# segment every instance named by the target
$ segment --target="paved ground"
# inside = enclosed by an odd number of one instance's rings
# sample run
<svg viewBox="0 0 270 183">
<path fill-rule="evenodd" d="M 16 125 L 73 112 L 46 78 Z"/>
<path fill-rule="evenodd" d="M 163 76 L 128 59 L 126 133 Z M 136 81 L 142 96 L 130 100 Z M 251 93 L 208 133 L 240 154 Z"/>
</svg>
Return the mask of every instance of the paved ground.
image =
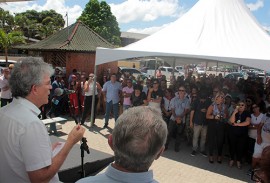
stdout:
<svg viewBox="0 0 270 183">
<path fill-rule="evenodd" d="M 246 173 L 250 165 L 243 165 L 242 169 L 237 169 L 236 166 L 232 167 L 232 168 L 228 166 L 228 159 L 224 159 L 222 164 L 215 163 L 211 165 L 208 161 L 208 159 L 200 155 L 194 157 L 190 157 L 191 147 L 187 146 L 184 141 L 181 147 L 180 152 L 177 153 L 173 151 L 174 143 L 172 142 L 168 150 L 164 153 L 162 157 L 155 161 L 151 167 L 154 172 L 154 176 L 156 180 L 162 183 L 174 183 L 178 182 L 191 183 L 197 183 L 201 182 L 214 183 L 243 182 L 251 182 L 249 178 Z M 107 136 L 111 131 L 114 126 L 114 120 L 110 120 L 109 125 L 110 129 L 102 129 L 104 124 L 102 119 L 96 119 L 96 126 L 92 128 L 87 128 L 85 135 L 88 141 L 88 145 L 91 149 L 95 149 L 97 153 L 98 152 L 103 152 L 98 154 L 96 153 L 89 155 L 92 156 L 97 156 L 107 154 L 114 155 L 107 143 Z M 64 135 L 72 129 L 75 124 L 73 121 L 69 121 L 62 126 L 62 130 L 60 130 L 60 135 L 62 131 L 63 133 L 58 137 L 64 140 L 68 137 Z M 89 126 L 91 123 L 85 123 Z"/>
</svg>

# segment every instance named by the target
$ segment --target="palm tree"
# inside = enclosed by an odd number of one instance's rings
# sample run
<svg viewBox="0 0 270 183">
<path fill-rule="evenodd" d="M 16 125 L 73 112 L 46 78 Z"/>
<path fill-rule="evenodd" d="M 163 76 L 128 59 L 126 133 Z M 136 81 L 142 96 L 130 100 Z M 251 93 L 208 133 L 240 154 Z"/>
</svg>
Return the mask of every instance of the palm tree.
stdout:
<svg viewBox="0 0 270 183">
<path fill-rule="evenodd" d="M 8 49 L 12 48 L 15 44 L 20 43 L 25 43 L 25 40 L 24 40 L 22 32 L 18 31 L 14 31 L 7 33 L 2 29 L 0 29 L 0 47 L 2 47 L 3 48 L 5 52 L 6 66 L 8 66 Z"/>
</svg>

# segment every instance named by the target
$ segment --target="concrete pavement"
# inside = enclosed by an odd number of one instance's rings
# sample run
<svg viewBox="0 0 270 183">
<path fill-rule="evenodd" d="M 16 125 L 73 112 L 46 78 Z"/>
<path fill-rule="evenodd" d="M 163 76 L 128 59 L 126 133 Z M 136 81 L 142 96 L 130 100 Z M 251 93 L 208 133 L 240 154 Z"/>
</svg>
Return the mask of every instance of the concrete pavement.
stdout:
<svg viewBox="0 0 270 183">
<path fill-rule="evenodd" d="M 162 183 L 174 183 L 178 182 L 191 183 L 195 183 L 204 182 L 211 183 L 246 182 L 251 182 L 249 176 L 245 175 L 250 165 L 244 164 L 242 169 L 237 169 L 236 166 L 232 167 L 228 167 L 228 159 L 224 158 L 223 163 L 219 165 L 216 161 L 214 164 L 210 164 L 207 158 L 199 154 L 194 157 L 190 156 L 192 150 L 190 146 L 187 146 L 185 142 L 182 142 L 180 152 L 175 152 L 173 146 L 174 148 L 174 142 L 172 141 L 168 150 L 163 153 L 162 157 L 155 161 L 151 167 L 154 172 L 154 178 L 158 181 Z M 114 120 L 109 120 L 109 129 L 102 129 L 104 122 L 103 116 L 97 116 L 100 117 L 96 121 L 96 126 L 89 128 L 90 123 L 88 122 L 85 124 L 88 126 L 85 135 L 88 141 L 88 146 L 91 148 L 104 153 L 113 155 L 113 151 L 112 151 L 107 143 L 107 138 L 114 126 Z M 76 123 L 70 119 L 67 123 L 65 123 L 59 131 L 68 134 Z M 67 135 L 63 135 L 58 137 L 65 140 L 67 137 Z"/>
</svg>

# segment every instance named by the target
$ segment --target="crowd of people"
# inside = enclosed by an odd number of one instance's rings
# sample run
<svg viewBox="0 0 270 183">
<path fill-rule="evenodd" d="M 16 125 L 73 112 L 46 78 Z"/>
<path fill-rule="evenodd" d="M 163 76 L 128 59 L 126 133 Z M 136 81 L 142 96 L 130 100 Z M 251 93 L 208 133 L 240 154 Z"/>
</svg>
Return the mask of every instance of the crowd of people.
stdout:
<svg viewBox="0 0 270 183">
<path fill-rule="evenodd" d="M 103 88 L 106 93 L 106 107 L 111 101 L 116 106 L 113 110 L 117 110 L 117 115 L 114 116 L 116 122 L 120 105 L 124 111 L 131 107 L 138 106 L 151 106 L 157 109 L 160 113 L 167 125 L 168 133 L 165 150 L 167 150 L 172 137 L 175 137 L 174 151 L 178 152 L 181 146 L 182 138 L 192 145 L 191 156 L 195 156 L 199 153 L 206 157 L 209 157 L 209 163 L 222 163 L 224 156 L 229 156 L 229 167 L 235 166 L 240 169 L 242 168 L 242 163 L 245 162 L 249 163 L 251 167 L 248 173 L 250 176 L 252 171 L 260 166 L 260 161 L 264 149 L 270 145 L 270 109 L 269 105 L 270 95 L 270 82 L 263 83 L 263 78 L 249 78 L 245 80 L 240 78 L 239 80 L 225 78 L 220 74 L 216 76 L 212 74 L 198 78 L 191 75 L 186 78 L 182 77 L 178 77 L 175 82 L 168 86 L 166 78 L 162 77 L 158 79 L 146 79 L 145 84 L 140 78 L 136 80 L 135 78 L 122 76 L 118 78 L 113 73 Z M 108 116 L 111 111 L 107 109 L 105 116 Z M 109 124 L 106 118 L 104 128 Z M 107 88 L 106 85 L 110 83 L 113 87 Z"/>
<path fill-rule="evenodd" d="M 186 77 L 182 76 L 178 77 L 169 86 L 165 77 L 141 79 L 132 77 L 129 73 L 119 74 L 110 74 L 101 86 L 98 82 L 94 83 L 95 74 L 78 73 L 75 68 L 65 84 L 60 71 L 56 69 L 51 79 L 52 87 L 48 87 L 45 82 L 44 91 L 35 86 L 41 85 L 35 83 L 27 90 L 19 87 L 27 81 L 15 82 L 9 82 L 7 87 L 15 98 L 22 97 L 20 100 L 15 99 L 14 105 L 24 98 L 28 99 L 38 107 L 51 100 L 51 108 L 48 113 L 48 117 L 58 116 L 65 112 L 70 113 L 74 116 L 81 115 L 81 119 L 75 122 L 84 125 L 91 110 L 92 102 L 95 98 L 94 113 L 94 124 L 99 104 L 104 103 L 104 128 L 108 127 L 110 117 L 113 115 L 115 120 L 115 133 L 109 140 L 109 144 L 116 154 L 125 148 L 123 144 L 113 137 L 121 135 L 119 128 L 127 129 L 125 122 L 134 123 L 133 118 L 135 112 L 140 113 L 140 120 L 146 120 L 142 110 L 153 110 L 155 120 L 164 119 L 167 130 L 163 134 L 162 140 L 151 158 L 156 158 L 165 150 L 171 149 L 169 145 L 173 136 L 175 139 L 174 150 L 179 153 L 184 139 L 186 143 L 192 145 L 190 156 L 195 156 L 199 153 L 204 156 L 209 158 L 209 163 L 222 163 L 225 155 L 229 157 L 229 167 L 235 166 L 241 170 L 242 162 L 249 162 L 251 167 L 249 173 L 253 179 L 269 180 L 269 164 L 262 163 L 262 159 L 269 162 L 265 154 L 269 155 L 270 137 L 270 82 L 264 83 L 262 78 L 252 78 L 236 80 L 225 78 L 221 74 L 217 75 L 211 74 L 196 78 L 195 76 L 190 75 Z M 121 151 L 119 161 L 112 164 L 111 169 L 124 169 L 140 173 L 141 170 L 128 166 L 135 162 L 126 164 L 122 162 Z M 8 81 L 11 73 L 4 70 L 0 83 L 1 90 L 5 93 L 6 89 L 4 84 Z M 51 89 L 49 97 L 41 101 L 35 97 L 40 92 L 46 93 L 45 89 Z M 76 134 L 77 138 L 70 140 L 72 145 L 81 137 L 84 131 L 77 132 L 75 128 L 72 133 Z M 143 171 L 148 171 L 153 159 L 145 166 Z M 26 171 L 31 171 L 35 169 L 30 164 L 26 167 Z M 150 106 L 150 108 L 141 108 L 137 111 L 138 106 Z M 31 178 L 35 179 L 36 174 L 28 174 Z M 56 131 L 55 126 L 51 126 L 50 130 Z M 68 152 L 72 146 L 65 148 Z M 47 75 L 52 72 L 48 68 Z M 3 100 L 4 104 L 11 101 Z M 20 77 L 13 73 L 13 77 Z M 10 81 L 17 79 L 11 77 Z M 47 178 L 52 178 L 50 173 Z M 23 67 L 23 63 L 17 67 Z M 123 117 L 117 118 L 123 113 Z M 60 157 L 62 163 L 64 157 Z M 30 59 L 29 63 L 34 62 Z M 4 115 L 2 110 L 2 119 Z"/>
</svg>

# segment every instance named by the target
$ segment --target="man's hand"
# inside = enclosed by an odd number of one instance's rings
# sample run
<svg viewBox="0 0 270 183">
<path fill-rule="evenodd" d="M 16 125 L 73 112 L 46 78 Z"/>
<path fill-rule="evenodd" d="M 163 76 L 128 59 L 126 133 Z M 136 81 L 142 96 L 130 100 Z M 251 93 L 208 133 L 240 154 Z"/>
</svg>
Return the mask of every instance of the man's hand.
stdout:
<svg viewBox="0 0 270 183">
<path fill-rule="evenodd" d="M 190 122 L 190 128 L 193 129 L 193 125 L 194 126 L 192 122 Z"/>
<path fill-rule="evenodd" d="M 85 128 L 81 127 L 83 126 L 78 125 L 76 126 L 75 126 L 69 134 L 67 140 L 67 141 L 73 144 L 73 145 L 75 144 L 82 139 L 83 135 L 85 131 Z"/>
</svg>

